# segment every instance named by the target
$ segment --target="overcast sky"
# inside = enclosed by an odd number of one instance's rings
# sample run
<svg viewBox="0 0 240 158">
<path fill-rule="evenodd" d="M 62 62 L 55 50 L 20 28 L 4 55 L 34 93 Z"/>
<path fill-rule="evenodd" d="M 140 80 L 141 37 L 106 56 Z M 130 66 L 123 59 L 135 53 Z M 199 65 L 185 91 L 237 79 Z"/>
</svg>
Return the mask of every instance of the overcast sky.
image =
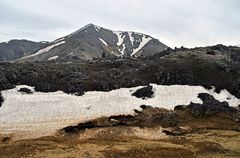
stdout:
<svg viewBox="0 0 240 158">
<path fill-rule="evenodd" d="M 240 0 L 83 0 L 0 0 L 0 41 L 7 41 L 11 39 L 26 39 L 38 41 L 51 41 L 55 39 L 69 34 L 89 23 L 93 23 L 103 27 L 115 30 L 124 30 L 135 31 L 145 33 L 159 39 L 164 43 L 172 47 L 177 46 L 182 46 L 190 47 L 211 45 L 220 43 L 228 45 L 233 45 L 240 44 Z"/>
</svg>

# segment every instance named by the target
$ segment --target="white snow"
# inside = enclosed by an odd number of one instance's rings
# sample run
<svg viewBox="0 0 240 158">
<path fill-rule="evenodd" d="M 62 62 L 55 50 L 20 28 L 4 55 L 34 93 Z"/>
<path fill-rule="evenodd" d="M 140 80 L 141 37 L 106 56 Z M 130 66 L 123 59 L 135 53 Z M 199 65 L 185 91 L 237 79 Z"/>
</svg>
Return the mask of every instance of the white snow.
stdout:
<svg viewBox="0 0 240 158">
<path fill-rule="evenodd" d="M 108 46 L 107 42 L 106 42 L 102 39 L 99 37 L 99 39 L 104 45 Z"/>
<path fill-rule="evenodd" d="M 148 36 L 139 33 L 135 33 L 142 36 L 142 40 L 140 40 L 136 41 L 141 43 L 140 44 L 138 48 L 133 48 L 133 52 L 131 53 L 131 57 L 132 56 L 138 52 L 150 41 L 151 41 L 152 38 L 150 37 L 146 37 Z M 123 49 L 119 49 L 119 50 L 122 54 L 123 56 L 124 54 L 125 46 L 123 46 L 125 44 L 123 44 L 125 37 L 124 35 L 123 37 L 123 34 L 124 32 L 116 31 L 112 32 L 117 35 L 118 39 L 118 41 L 117 46 L 121 46 L 123 47 Z M 131 44 L 133 46 L 134 41 L 135 41 L 134 37 L 134 33 L 136 32 L 126 32 L 129 35 Z"/>
<path fill-rule="evenodd" d="M 152 38 L 150 37 L 146 37 L 145 34 L 142 38 L 142 42 L 141 40 L 139 47 L 135 49 L 133 49 L 133 51 L 131 55 L 132 56 L 136 53 L 140 51 Z"/>
<path fill-rule="evenodd" d="M 122 56 L 118 54 L 117 54 L 113 51 L 110 52 L 116 56 Z"/>
<path fill-rule="evenodd" d="M 117 35 L 118 39 L 117 46 L 119 47 L 118 51 L 121 52 L 122 56 L 124 55 L 124 52 L 126 48 L 126 45 L 122 42 L 124 42 L 125 35 L 124 37 L 123 32 L 117 31 L 115 32 L 113 32 Z"/>
<path fill-rule="evenodd" d="M 70 56 L 74 54 L 74 52 L 72 52 L 67 55 Z"/>
<path fill-rule="evenodd" d="M 57 39 L 53 42 L 56 43 L 57 43 L 61 41 L 65 40 L 65 37 L 64 37 Z"/>
<path fill-rule="evenodd" d="M 22 59 L 25 59 L 31 57 L 36 56 L 49 51 L 55 47 L 56 47 L 65 43 L 65 41 L 61 41 L 61 42 L 56 43 L 45 48 L 41 49 L 37 52 L 31 55 L 23 57 Z"/>
<path fill-rule="evenodd" d="M 121 56 L 125 55 L 124 54 L 125 48 L 126 50 L 126 45 L 122 42 L 124 42 L 125 35 L 124 37 L 123 32 L 118 31 L 114 31 L 116 32 L 112 32 L 117 35 L 118 39 L 117 46 L 119 47 L 118 51 L 121 52 Z"/>
<path fill-rule="evenodd" d="M 125 52 L 126 46 L 125 44 L 122 44 L 122 48 L 118 50 L 121 52 L 122 56 L 123 56 Z"/>
<path fill-rule="evenodd" d="M 52 57 L 51 57 L 47 60 L 54 60 L 58 58 L 60 56 L 54 56 Z"/>
<path fill-rule="evenodd" d="M 17 91 L 23 87 L 27 87 L 33 90 L 33 87 L 26 86 L 17 86 L 16 88 L 2 91 L 2 94 L 5 100 L 0 108 L 0 134 L 9 134 L 13 133 L 17 136 L 23 138 L 28 137 L 39 137 L 54 134 L 57 130 L 68 126 L 98 118 L 104 116 L 108 117 L 114 115 L 134 115 L 134 109 L 141 110 L 140 105 L 149 105 L 156 107 L 172 110 L 177 105 L 188 105 L 190 102 L 199 103 L 203 102 L 197 97 L 199 93 L 208 93 L 212 95 L 217 99 L 221 101 L 227 101 L 230 105 L 235 107 L 240 104 L 240 100 L 233 96 L 224 89 L 219 95 L 211 90 L 207 90 L 200 86 L 185 86 L 179 85 L 165 86 L 152 84 L 155 92 L 155 97 L 145 100 L 131 96 L 132 93 L 142 87 L 124 88 L 107 92 L 88 92 L 81 96 L 69 95 L 60 91 L 51 93 L 34 92 L 33 94 L 25 94 Z"/>
<path fill-rule="evenodd" d="M 123 32 L 116 32 L 118 31 L 114 32 L 117 36 L 118 37 L 118 41 L 117 46 L 121 46 L 123 43 L 125 36 L 123 36 Z"/>
<path fill-rule="evenodd" d="M 213 89 L 209 91 L 209 94 L 213 95 L 215 99 L 221 101 L 221 102 L 226 101 L 228 102 L 230 106 L 235 107 L 237 107 L 240 103 L 240 99 L 238 99 L 226 90 L 225 89 L 221 91 L 221 93 L 219 94 L 213 91 L 215 90 Z"/>
<path fill-rule="evenodd" d="M 135 40 L 134 37 L 134 33 L 132 32 L 127 34 L 129 35 L 132 46 L 133 48 L 134 45 L 133 44 Z"/>
<path fill-rule="evenodd" d="M 94 25 L 95 30 L 98 32 L 100 31 L 101 27 Z"/>
</svg>

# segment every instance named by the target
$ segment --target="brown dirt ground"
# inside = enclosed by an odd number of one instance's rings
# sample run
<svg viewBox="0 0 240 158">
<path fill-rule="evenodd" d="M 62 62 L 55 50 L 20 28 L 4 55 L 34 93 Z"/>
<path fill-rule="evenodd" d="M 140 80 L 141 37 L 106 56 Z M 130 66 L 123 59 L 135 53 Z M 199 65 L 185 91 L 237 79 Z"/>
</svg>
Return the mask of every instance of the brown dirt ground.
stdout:
<svg viewBox="0 0 240 158">
<path fill-rule="evenodd" d="M 77 134 L 70 134 L 60 133 L 54 136 L 41 138 L 30 140 L 13 141 L 6 139 L 0 143 L 0 157 L 4 158 L 77 158 L 137 158 L 141 157 L 148 158 L 159 158 L 163 157 L 174 158 L 190 158 L 195 157 L 204 158 L 208 157 L 215 158 L 227 157 L 232 158 L 240 157 L 240 132 L 229 130 L 203 130 L 182 136 L 168 136 L 161 132 L 161 127 L 150 128 L 128 127 L 117 126 L 119 127 L 97 128 L 84 130 Z"/>
</svg>

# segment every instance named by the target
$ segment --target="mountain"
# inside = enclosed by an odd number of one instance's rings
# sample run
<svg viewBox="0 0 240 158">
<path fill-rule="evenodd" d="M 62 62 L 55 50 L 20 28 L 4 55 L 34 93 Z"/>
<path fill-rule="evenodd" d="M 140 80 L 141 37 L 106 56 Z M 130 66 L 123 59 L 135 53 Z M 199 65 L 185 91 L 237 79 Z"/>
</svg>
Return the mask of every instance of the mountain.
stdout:
<svg viewBox="0 0 240 158">
<path fill-rule="evenodd" d="M 12 41 L 0 43 L 0 61 L 10 61 L 15 60 L 24 56 L 25 56 L 29 55 L 46 46 L 48 44 L 45 42 L 36 42 L 25 40 L 10 40 Z"/>
<path fill-rule="evenodd" d="M 96 58 L 129 57 L 146 56 L 150 56 L 160 52 L 168 48 L 169 47 L 162 43 L 158 40 L 150 36 L 140 33 L 132 32 L 114 31 L 97 26 L 92 24 L 89 24 L 71 34 L 67 36 L 59 38 L 52 42 L 47 46 L 37 51 L 30 55 L 24 57 L 19 60 L 22 61 L 43 61 L 61 59 L 84 59 L 89 60 Z"/>
</svg>

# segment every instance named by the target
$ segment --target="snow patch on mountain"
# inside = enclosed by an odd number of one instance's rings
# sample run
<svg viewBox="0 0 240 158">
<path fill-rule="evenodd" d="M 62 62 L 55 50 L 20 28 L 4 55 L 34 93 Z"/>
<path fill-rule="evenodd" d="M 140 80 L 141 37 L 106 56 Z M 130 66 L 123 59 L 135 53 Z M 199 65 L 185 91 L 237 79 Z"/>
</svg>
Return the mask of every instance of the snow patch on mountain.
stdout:
<svg viewBox="0 0 240 158">
<path fill-rule="evenodd" d="M 53 42 L 56 43 L 57 43 L 61 41 L 65 40 L 65 37 L 64 37 L 57 39 Z"/>
<path fill-rule="evenodd" d="M 120 50 L 122 57 L 125 53 L 126 45 L 124 44 L 122 44 L 122 48 L 119 49 L 119 52 Z"/>
<path fill-rule="evenodd" d="M 141 40 L 139 47 L 134 49 L 133 50 L 132 54 L 130 55 L 132 56 L 138 52 L 150 41 L 151 41 L 152 38 L 150 37 L 146 37 L 145 34 L 142 38 L 142 42 Z"/>
<path fill-rule="evenodd" d="M 137 34 L 142 36 L 142 39 L 139 39 L 135 40 L 134 35 L 136 33 L 132 32 L 126 32 L 128 35 L 130 39 L 131 44 L 133 49 L 131 53 L 131 57 L 132 56 L 141 50 L 148 42 L 152 40 L 153 39 L 149 36 L 147 36 L 139 33 Z M 124 43 L 124 39 L 127 37 L 123 34 L 125 32 L 115 31 L 114 30 L 114 34 L 116 34 L 118 38 L 117 46 L 121 47 L 119 49 L 119 50 L 123 55 L 124 53 L 125 48 L 126 50 L 126 46 L 122 43 Z M 134 41 L 139 42 L 139 46 L 136 48 L 134 48 Z"/>
<path fill-rule="evenodd" d="M 106 42 L 102 39 L 99 37 L 99 39 L 104 45 L 108 46 L 107 42 Z"/>
<path fill-rule="evenodd" d="M 134 42 L 135 40 L 133 35 L 135 34 L 133 32 L 129 32 L 128 35 L 129 35 L 132 46 L 134 46 Z"/>
<path fill-rule="evenodd" d="M 125 53 L 126 45 L 125 46 L 124 41 L 125 35 L 123 35 L 123 32 L 117 31 L 112 32 L 117 36 L 118 40 L 117 45 L 119 48 L 118 50 L 121 54 L 122 57 Z"/>
<path fill-rule="evenodd" d="M 60 56 L 54 56 L 52 57 L 51 57 L 47 60 L 54 60 L 58 58 Z"/>
<path fill-rule="evenodd" d="M 41 54 L 47 52 L 55 47 L 56 47 L 65 43 L 65 41 L 61 41 L 61 42 L 56 43 L 45 48 L 41 49 L 35 53 L 31 55 L 23 57 L 22 59 L 26 59 L 27 58 L 36 56 Z"/>
<path fill-rule="evenodd" d="M 124 40 L 123 32 L 114 32 L 114 34 L 116 34 L 118 38 L 117 46 L 121 46 L 123 44 Z"/>
<path fill-rule="evenodd" d="M 123 55 L 121 54 L 122 55 L 117 54 L 113 51 L 111 51 L 112 54 L 119 57 Z"/>
<path fill-rule="evenodd" d="M 95 30 L 98 32 L 100 31 L 101 27 L 94 25 Z"/>
</svg>

